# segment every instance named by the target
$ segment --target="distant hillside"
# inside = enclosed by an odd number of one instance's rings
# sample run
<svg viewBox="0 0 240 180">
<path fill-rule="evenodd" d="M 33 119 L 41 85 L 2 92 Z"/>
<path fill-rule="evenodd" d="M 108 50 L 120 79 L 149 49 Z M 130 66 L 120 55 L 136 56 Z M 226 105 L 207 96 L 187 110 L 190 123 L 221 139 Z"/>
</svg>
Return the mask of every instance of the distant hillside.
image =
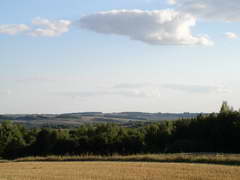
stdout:
<svg viewBox="0 0 240 180">
<path fill-rule="evenodd" d="M 58 127 L 71 127 L 78 126 L 82 124 L 91 123 L 115 123 L 127 126 L 132 126 L 138 123 L 143 123 L 156 122 L 166 120 L 176 120 L 181 119 L 192 118 L 197 116 L 201 113 L 156 113 L 134 112 L 127 112 L 113 113 L 91 112 L 82 112 L 78 113 L 74 113 L 54 114 L 18 114 L 10 115 L 6 114 L 4 115 L 0 115 L 0 122 L 6 120 L 10 120 L 19 123 L 27 125 L 29 127 L 41 127 L 45 126 Z"/>
</svg>

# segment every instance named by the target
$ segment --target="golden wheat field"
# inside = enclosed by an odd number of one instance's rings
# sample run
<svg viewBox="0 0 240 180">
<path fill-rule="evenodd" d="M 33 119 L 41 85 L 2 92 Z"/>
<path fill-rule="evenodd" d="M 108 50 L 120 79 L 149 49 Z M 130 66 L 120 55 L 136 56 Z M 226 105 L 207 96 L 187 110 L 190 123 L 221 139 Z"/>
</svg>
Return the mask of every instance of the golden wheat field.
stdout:
<svg viewBox="0 0 240 180">
<path fill-rule="evenodd" d="M 240 180 L 240 166 L 211 165 L 205 164 L 170 163 L 155 163 L 127 162 L 16 162 L 9 162 L 5 163 L 0 163 L 0 180 Z"/>
</svg>

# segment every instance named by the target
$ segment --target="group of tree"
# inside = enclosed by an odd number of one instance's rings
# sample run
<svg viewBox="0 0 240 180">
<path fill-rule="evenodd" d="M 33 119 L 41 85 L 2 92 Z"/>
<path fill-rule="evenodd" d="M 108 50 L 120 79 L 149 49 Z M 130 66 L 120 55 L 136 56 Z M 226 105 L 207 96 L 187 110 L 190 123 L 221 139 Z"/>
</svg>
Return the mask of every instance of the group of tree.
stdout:
<svg viewBox="0 0 240 180">
<path fill-rule="evenodd" d="M 200 115 L 196 118 L 173 121 L 166 121 L 150 124 L 142 127 L 134 128 L 121 127 L 115 124 L 106 124 L 84 125 L 77 128 L 69 129 L 42 128 L 28 129 L 21 125 L 6 121 L 2 122 L 0 126 L 0 157 L 9 159 L 26 156 L 64 155 L 82 155 L 86 154 L 101 155 L 109 155 L 118 154 L 125 155 L 143 153 L 166 153 L 189 152 L 210 152 L 233 153 L 240 153 L 240 112 L 235 111 L 224 102 L 219 113 L 214 113 L 207 115 Z"/>
</svg>

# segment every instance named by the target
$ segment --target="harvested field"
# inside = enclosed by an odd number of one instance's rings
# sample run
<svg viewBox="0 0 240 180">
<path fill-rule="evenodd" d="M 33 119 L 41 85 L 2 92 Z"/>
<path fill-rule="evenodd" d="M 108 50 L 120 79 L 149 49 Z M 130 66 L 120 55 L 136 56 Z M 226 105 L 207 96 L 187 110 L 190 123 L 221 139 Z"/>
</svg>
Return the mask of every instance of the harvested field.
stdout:
<svg viewBox="0 0 240 180">
<path fill-rule="evenodd" d="M 170 163 L 136 162 L 8 162 L 4 163 L 0 163 L 0 180 L 80 180 L 137 180 L 185 180 L 238 180 L 240 176 L 240 167 L 238 166 L 201 164 L 179 163 Z"/>
</svg>

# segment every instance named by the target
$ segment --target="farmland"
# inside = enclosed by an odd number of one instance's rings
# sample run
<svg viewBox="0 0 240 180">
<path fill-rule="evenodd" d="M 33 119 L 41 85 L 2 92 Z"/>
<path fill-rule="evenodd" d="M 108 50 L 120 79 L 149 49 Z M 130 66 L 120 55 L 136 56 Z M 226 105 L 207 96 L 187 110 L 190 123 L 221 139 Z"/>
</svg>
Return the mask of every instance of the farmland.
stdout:
<svg viewBox="0 0 240 180">
<path fill-rule="evenodd" d="M 139 124 L 146 124 L 156 122 L 160 122 L 166 120 L 176 120 L 184 118 L 192 118 L 197 117 L 200 113 L 154 113 L 132 112 L 113 113 L 91 112 L 83 112 L 81 113 L 77 113 L 55 114 L 14 114 L 10 115 L 10 114 L 0 115 L 0 122 L 6 120 L 10 120 L 13 122 L 24 125 L 31 128 L 36 127 L 57 127 L 66 128 L 77 127 L 80 125 L 84 124 L 107 123 L 113 123 L 129 127 L 136 126 Z"/>
<path fill-rule="evenodd" d="M 197 164 L 175 163 L 164 163 L 142 162 L 8 162 L 4 163 L 0 163 L 0 180 L 76 180 L 80 179 L 87 180 L 108 180 L 112 179 L 117 180 L 159 180 L 157 179 L 170 180 L 174 179 L 183 180 L 210 180 L 214 179 L 223 180 L 235 180 L 239 179 L 240 173 L 240 167 L 238 166 L 215 165 L 205 164 Z"/>
</svg>

